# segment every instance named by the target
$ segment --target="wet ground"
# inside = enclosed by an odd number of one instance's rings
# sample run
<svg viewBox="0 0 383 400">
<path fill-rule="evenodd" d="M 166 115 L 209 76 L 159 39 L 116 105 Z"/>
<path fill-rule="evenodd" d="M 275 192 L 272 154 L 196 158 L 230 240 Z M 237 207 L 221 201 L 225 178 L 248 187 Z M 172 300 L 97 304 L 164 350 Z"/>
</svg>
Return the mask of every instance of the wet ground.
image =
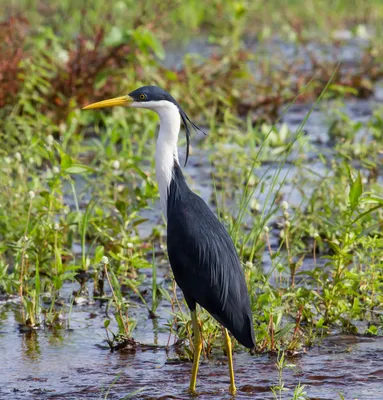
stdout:
<svg viewBox="0 0 383 400">
<path fill-rule="evenodd" d="M 106 317 L 105 304 L 94 302 L 74 305 L 70 314 L 63 315 L 63 321 L 70 321 L 69 328 L 51 330 L 47 328 L 29 332 L 20 331 L 17 299 L 0 299 L 0 399 L 122 399 L 126 398 L 161 399 L 190 399 L 186 392 L 192 363 L 179 361 L 174 347 L 166 348 L 169 333 L 166 324 L 170 317 L 169 310 L 166 305 L 160 305 L 157 320 L 149 319 L 147 310 L 138 304 L 132 304 L 132 315 L 139 322 L 133 337 L 141 344 L 135 351 L 111 353 L 105 343 L 106 334 L 102 324 Z M 284 369 L 283 376 L 286 389 L 278 399 L 292 399 L 292 388 L 301 382 L 310 399 L 332 400 L 336 399 L 383 400 L 383 338 L 345 336 L 335 332 L 306 353 L 288 360 L 296 367 Z M 239 399 L 274 399 L 270 387 L 278 385 L 278 372 L 275 365 L 276 357 L 268 355 L 251 355 L 245 352 L 235 354 L 235 368 Z M 198 384 L 201 399 L 230 399 L 227 389 L 229 382 L 226 360 L 221 353 L 215 353 L 211 361 L 201 363 Z M 213 189 L 210 175 L 209 154 L 196 146 L 185 172 L 191 187 L 207 201 L 211 199 Z M 305 128 L 310 142 L 315 144 L 317 151 L 325 153 L 330 151 L 328 144 L 328 121 L 323 112 L 317 110 L 310 117 Z M 376 97 L 368 100 L 347 102 L 346 109 L 355 120 L 365 121 L 377 105 L 383 102 L 383 84 L 377 87 Z M 283 119 L 293 133 L 308 112 L 308 106 L 293 106 Z M 285 199 L 298 206 L 302 200 L 299 192 L 290 183 L 296 171 L 287 166 L 281 176 L 288 173 L 288 181 L 283 190 Z M 140 227 L 142 237 L 150 234 L 153 225 L 161 220 L 159 206 L 155 201 L 151 209 L 142 212 L 150 221 Z M 78 289 L 78 284 L 66 284 L 62 293 L 68 313 L 71 292 Z M 320 173 L 323 164 L 319 163 L 315 152 L 307 154 L 307 162 Z M 159 280 L 164 279 L 167 271 L 159 271 Z M 269 267 L 265 256 L 265 271 Z M 257 200 L 264 201 L 261 195 Z M 183 159 L 182 149 L 179 157 Z"/>
</svg>

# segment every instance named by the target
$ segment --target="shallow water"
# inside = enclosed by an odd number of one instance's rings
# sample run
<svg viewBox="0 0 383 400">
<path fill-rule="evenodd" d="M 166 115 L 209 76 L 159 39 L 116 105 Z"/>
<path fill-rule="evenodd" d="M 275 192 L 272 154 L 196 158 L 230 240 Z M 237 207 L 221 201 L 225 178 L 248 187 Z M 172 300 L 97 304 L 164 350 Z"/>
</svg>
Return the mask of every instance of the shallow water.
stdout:
<svg viewBox="0 0 383 400">
<path fill-rule="evenodd" d="M 173 345 L 167 352 L 168 334 L 164 325 L 168 318 L 168 311 L 165 307 L 158 310 L 160 317 L 155 321 L 148 318 L 144 307 L 133 307 L 134 313 L 140 322 L 133 337 L 142 344 L 135 351 L 117 352 L 112 353 L 101 346 L 105 337 L 103 322 L 105 318 L 105 306 L 98 303 L 82 306 L 74 306 L 70 319 L 70 329 L 51 331 L 49 329 L 20 333 L 17 321 L 17 305 L 1 303 L 1 312 L 0 334 L 0 399 L 96 399 L 105 398 L 120 399 L 140 389 L 132 398 L 142 398 L 165 399 L 169 398 L 190 399 L 186 391 L 192 363 L 178 361 Z M 340 398 L 336 393 L 342 393 L 346 399 L 383 399 L 383 338 L 373 338 L 339 335 L 334 335 L 324 339 L 320 346 L 313 347 L 305 354 L 289 359 L 289 363 L 295 364 L 294 369 L 285 369 L 283 375 L 285 387 L 290 389 L 281 398 L 291 398 L 291 389 L 299 383 L 306 385 L 306 391 L 311 399 L 333 399 Z M 235 354 L 235 368 L 239 399 L 273 399 L 270 387 L 278 384 L 278 373 L 275 365 L 276 357 L 268 355 L 251 355 L 245 352 Z M 201 362 L 198 384 L 200 399 L 228 399 L 232 397 L 226 392 L 229 382 L 226 358 L 218 351 L 209 362 Z M 66 285 L 64 292 L 69 293 L 76 285 Z"/>
</svg>

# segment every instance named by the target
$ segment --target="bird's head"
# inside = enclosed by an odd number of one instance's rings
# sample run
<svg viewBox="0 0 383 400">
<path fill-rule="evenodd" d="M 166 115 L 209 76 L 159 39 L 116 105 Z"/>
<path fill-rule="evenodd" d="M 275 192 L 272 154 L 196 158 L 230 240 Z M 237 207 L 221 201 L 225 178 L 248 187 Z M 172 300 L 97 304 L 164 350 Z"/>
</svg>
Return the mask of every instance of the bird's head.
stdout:
<svg viewBox="0 0 383 400">
<path fill-rule="evenodd" d="M 158 112 L 163 108 L 170 107 L 176 107 L 179 112 L 186 131 L 187 147 L 185 166 L 189 155 L 190 133 L 190 124 L 195 131 L 198 130 L 205 134 L 197 125 L 193 123 L 175 99 L 166 91 L 156 86 L 144 86 L 133 91 L 127 95 L 114 98 L 93 103 L 87 106 L 83 107 L 84 110 L 91 109 L 112 107 L 117 106 L 121 106 L 133 108 L 143 108 L 152 110 Z"/>
</svg>

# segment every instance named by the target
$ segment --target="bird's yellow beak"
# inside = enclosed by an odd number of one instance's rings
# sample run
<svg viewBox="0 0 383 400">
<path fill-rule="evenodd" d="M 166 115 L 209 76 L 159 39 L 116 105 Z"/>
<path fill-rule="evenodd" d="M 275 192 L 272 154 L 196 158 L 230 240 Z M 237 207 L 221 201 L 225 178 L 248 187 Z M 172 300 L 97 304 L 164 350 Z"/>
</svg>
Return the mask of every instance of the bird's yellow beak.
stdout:
<svg viewBox="0 0 383 400">
<path fill-rule="evenodd" d="M 129 107 L 134 100 L 129 96 L 128 95 L 126 96 L 122 96 L 110 99 L 97 102 L 93 103 L 82 108 L 83 110 L 100 108 L 104 108 L 118 106 L 122 106 Z"/>
</svg>

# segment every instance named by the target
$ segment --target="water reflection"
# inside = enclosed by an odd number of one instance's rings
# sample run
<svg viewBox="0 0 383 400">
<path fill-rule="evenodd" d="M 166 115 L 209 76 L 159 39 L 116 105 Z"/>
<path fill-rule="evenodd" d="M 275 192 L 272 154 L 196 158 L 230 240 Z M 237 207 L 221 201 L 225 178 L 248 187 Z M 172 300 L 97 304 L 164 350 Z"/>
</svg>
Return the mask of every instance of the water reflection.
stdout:
<svg viewBox="0 0 383 400">
<path fill-rule="evenodd" d="M 158 319 L 156 318 L 151 318 L 152 324 L 152 328 L 154 337 L 153 341 L 154 345 L 158 345 Z"/>
<path fill-rule="evenodd" d="M 59 346 L 63 345 L 64 341 L 63 332 L 65 332 L 64 330 L 60 329 L 54 329 L 52 330 L 51 330 L 48 336 L 48 341 L 49 345 L 54 346 Z M 70 335 L 70 332 L 68 332 L 66 336 Z"/>
<path fill-rule="evenodd" d="M 20 335 L 21 341 L 21 345 L 22 359 L 36 362 L 41 360 L 41 352 L 38 333 L 34 330 Z"/>
</svg>

